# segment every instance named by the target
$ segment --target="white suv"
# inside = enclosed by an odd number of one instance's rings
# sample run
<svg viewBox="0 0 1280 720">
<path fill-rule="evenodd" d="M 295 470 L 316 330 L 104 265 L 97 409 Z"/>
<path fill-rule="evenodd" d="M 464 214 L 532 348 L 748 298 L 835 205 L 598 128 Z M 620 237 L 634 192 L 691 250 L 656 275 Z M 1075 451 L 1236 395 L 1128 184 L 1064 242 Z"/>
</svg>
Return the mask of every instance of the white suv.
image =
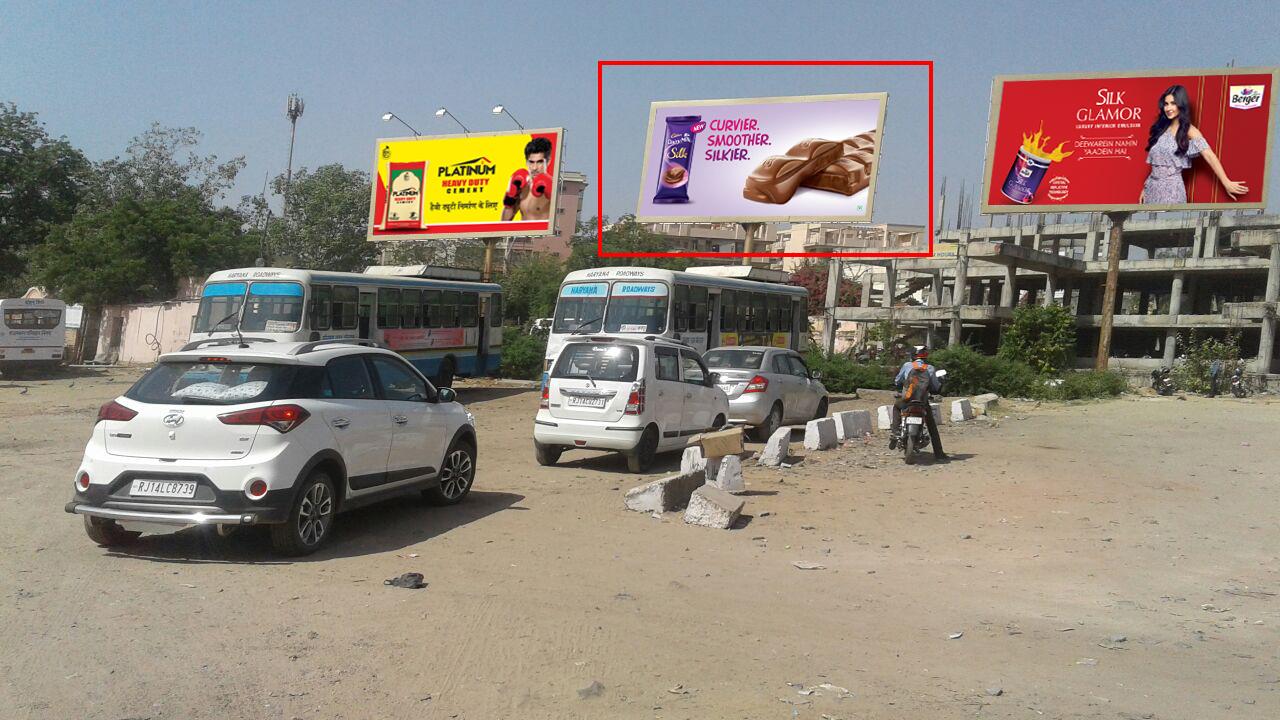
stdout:
<svg viewBox="0 0 1280 720">
<path fill-rule="evenodd" d="M 214 340 L 188 344 L 182 351 L 167 354 L 122 396 L 103 406 L 74 479 L 74 496 L 65 511 L 83 515 L 88 537 L 105 547 L 132 541 L 143 531 L 172 530 L 191 525 L 270 525 L 273 544 L 278 552 L 297 556 L 315 551 L 328 537 L 337 512 L 410 490 L 419 490 L 436 504 L 457 504 L 471 491 L 476 465 L 477 440 L 472 415 L 456 402 L 454 390 L 436 388 L 400 356 L 366 341 L 325 341 L 298 343 Z"/>
<path fill-rule="evenodd" d="M 693 349 L 680 343 L 656 337 L 583 336 L 580 340 L 571 340 L 562 347 L 544 385 L 534 428 L 534 442 L 537 461 L 544 466 L 556 463 L 565 449 L 622 450 L 632 472 L 645 472 L 657 452 L 685 447 L 689 435 L 724 426 L 730 413 L 727 397 L 715 384 L 716 379 Z"/>
</svg>

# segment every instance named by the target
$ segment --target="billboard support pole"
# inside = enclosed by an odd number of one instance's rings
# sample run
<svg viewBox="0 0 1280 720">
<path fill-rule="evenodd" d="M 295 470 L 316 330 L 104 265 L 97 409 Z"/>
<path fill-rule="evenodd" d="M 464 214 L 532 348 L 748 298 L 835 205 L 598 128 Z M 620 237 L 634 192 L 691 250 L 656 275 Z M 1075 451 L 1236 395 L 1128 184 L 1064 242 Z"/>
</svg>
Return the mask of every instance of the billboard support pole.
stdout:
<svg viewBox="0 0 1280 720">
<path fill-rule="evenodd" d="M 1123 229 L 1126 219 L 1130 216 L 1130 212 L 1112 212 L 1106 214 L 1111 223 L 1108 239 L 1108 265 L 1103 298 L 1102 318 L 1094 370 L 1103 371 L 1107 369 L 1110 352 L 1116 300 L 1118 289 L 1118 274 L 1123 244 Z"/>
<path fill-rule="evenodd" d="M 741 265 L 752 265 L 752 259 L 748 254 L 753 252 L 754 242 L 763 224 L 761 223 L 740 223 L 745 232 L 743 255 Z"/>
<path fill-rule="evenodd" d="M 483 264 L 481 274 L 481 282 L 492 282 L 494 248 L 498 238 L 484 238 L 484 247 Z"/>
</svg>

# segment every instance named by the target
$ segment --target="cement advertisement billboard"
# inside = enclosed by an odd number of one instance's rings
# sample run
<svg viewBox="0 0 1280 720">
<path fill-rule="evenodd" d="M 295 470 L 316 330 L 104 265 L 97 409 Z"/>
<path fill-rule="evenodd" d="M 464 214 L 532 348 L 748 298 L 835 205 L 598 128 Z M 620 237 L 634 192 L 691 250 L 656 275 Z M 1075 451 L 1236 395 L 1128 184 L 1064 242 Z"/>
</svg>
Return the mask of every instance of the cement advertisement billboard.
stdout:
<svg viewBox="0 0 1280 720">
<path fill-rule="evenodd" d="M 1270 156 L 1270 132 L 1276 114 L 1276 68 L 1227 68 L 1212 70 L 1181 70 L 1069 75 L 1000 76 L 994 80 L 982 198 L 983 213 L 1099 211 L 1128 211 L 1263 208 L 1266 200 L 1265 183 Z"/>
<path fill-rule="evenodd" d="M 529 131 L 388 139 L 378 139 L 370 207 L 369 240 L 395 240 L 461 237 L 527 237 L 553 234 L 563 132 L 562 128 Z"/>
<path fill-rule="evenodd" d="M 644 222 L 870 221 L 887 92 L 815 96 L 651 102 L 637 219 Z"/>
</svg>

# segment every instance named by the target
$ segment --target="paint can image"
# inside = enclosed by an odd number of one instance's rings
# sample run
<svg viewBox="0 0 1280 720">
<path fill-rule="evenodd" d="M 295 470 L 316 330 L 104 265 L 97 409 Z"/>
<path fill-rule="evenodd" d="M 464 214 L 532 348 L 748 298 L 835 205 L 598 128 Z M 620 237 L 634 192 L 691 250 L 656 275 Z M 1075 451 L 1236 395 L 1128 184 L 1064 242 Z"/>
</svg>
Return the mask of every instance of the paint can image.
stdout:
<svg viewBox="0 0 1280 720">
<path fill-rule="evenodd" d="M 1032 154 L 1024 147 L 1020 147 L 1002 187 L 1001 192 L 1004 196 L 1019 204 L 1028 204 L 1034 201 L 1035 195 L 1051 164 L 1052 160 Z"/>
</svg>

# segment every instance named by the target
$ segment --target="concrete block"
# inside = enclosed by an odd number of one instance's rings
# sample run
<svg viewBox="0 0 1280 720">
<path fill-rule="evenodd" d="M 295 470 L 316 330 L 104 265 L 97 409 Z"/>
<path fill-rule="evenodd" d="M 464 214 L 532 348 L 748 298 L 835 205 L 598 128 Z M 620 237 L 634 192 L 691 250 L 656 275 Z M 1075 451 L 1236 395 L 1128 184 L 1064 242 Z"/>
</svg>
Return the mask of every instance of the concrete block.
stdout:
<svg viewBox="0 0 1280 720">
<path fill-rule="evenodd" d="M 974 412 L 978 415 L 986 415 L 998 405 L 999 396 L 993 392 L 976 396 L 971 399 Z"/>
<path fill-rule="evenodd" d="M 705 471 L 678 474 L 650 482 L 627 491 L 624 498 L 624 503 L 627 509 L 640 512 L 665 512 L 674 510 L 687 505 L 693 492 L 705 483 Z"/>
<path fill-rule="evenodd" d="M 832 414 L 832 418 L 836 421 L 837 440 L 844 441 L 860 438 L 872 432 L 871 416 L 869 411 L 843 411 Z"/>
<path fill-rule="evenodd" d="M 729 529 L 739 516 L 744 505 L 743 500 L 715 487 L 704 486 L 697 489 L 692 493 L 684 517 L 686 523 L 718 529 Z"/>
<path fill-rule="evenodd" d="M 706 458 L 701 447 L 696 445 L 685 448 L 682 455 L 680 470 L 681 474 L 696 472 L 707 472 L 709 477 L 714 474 L 721 458 Z"/>
<path fill-rule="evenodd" d="M 882 405 L 877 408 L 877 426 L 879 430 L 889 430 L 892 425 L 892 405 Z"/>
<path fill-rule="evenodd" d="M 745 485 L 742 469 L 742 458 L 738 455 L 730 455 L 710 462 L 716 463 L 714 470 L 709 464 L 706 471 L 707 484 L 729 493 L 740 493 L 745 491 Z"/>
<path fill-rule="evenodd" d="M 961 398 L 952 402 L 951 407 L 951 422 L 961 422 L 971 420 L 975 417 L 973 409 L 969 400 Z"/>
<path fill-rule="evenodd" d="M 766 442 L 758 461 L 761 466 L 778 467 L 789 455 L 790 440 L 792 430 L 788 427 L 783 427 L 774 432 Z"/>
<path fill-rule="evenodd" d="M 693 436 L 690 440 L 691 445 L 696 444 L 700 446 L 705 458 L 718 458 L 743 452 L 743 432 L 740 426 L 719 431 L 703 433 Z"/>
<path fill-rule="evenodd" d="M 805 450 L 824 450 L 836 447 L 838 443 L 834 419 L 828 417 L 822 419 L 809 421 L 806 425 L 804 441 Z"/>
<path fill-rule="evenodd" d="M 929 403 L 937 426 L 943 424 L 943 416 L 941 403 Z"/>
</svg>

